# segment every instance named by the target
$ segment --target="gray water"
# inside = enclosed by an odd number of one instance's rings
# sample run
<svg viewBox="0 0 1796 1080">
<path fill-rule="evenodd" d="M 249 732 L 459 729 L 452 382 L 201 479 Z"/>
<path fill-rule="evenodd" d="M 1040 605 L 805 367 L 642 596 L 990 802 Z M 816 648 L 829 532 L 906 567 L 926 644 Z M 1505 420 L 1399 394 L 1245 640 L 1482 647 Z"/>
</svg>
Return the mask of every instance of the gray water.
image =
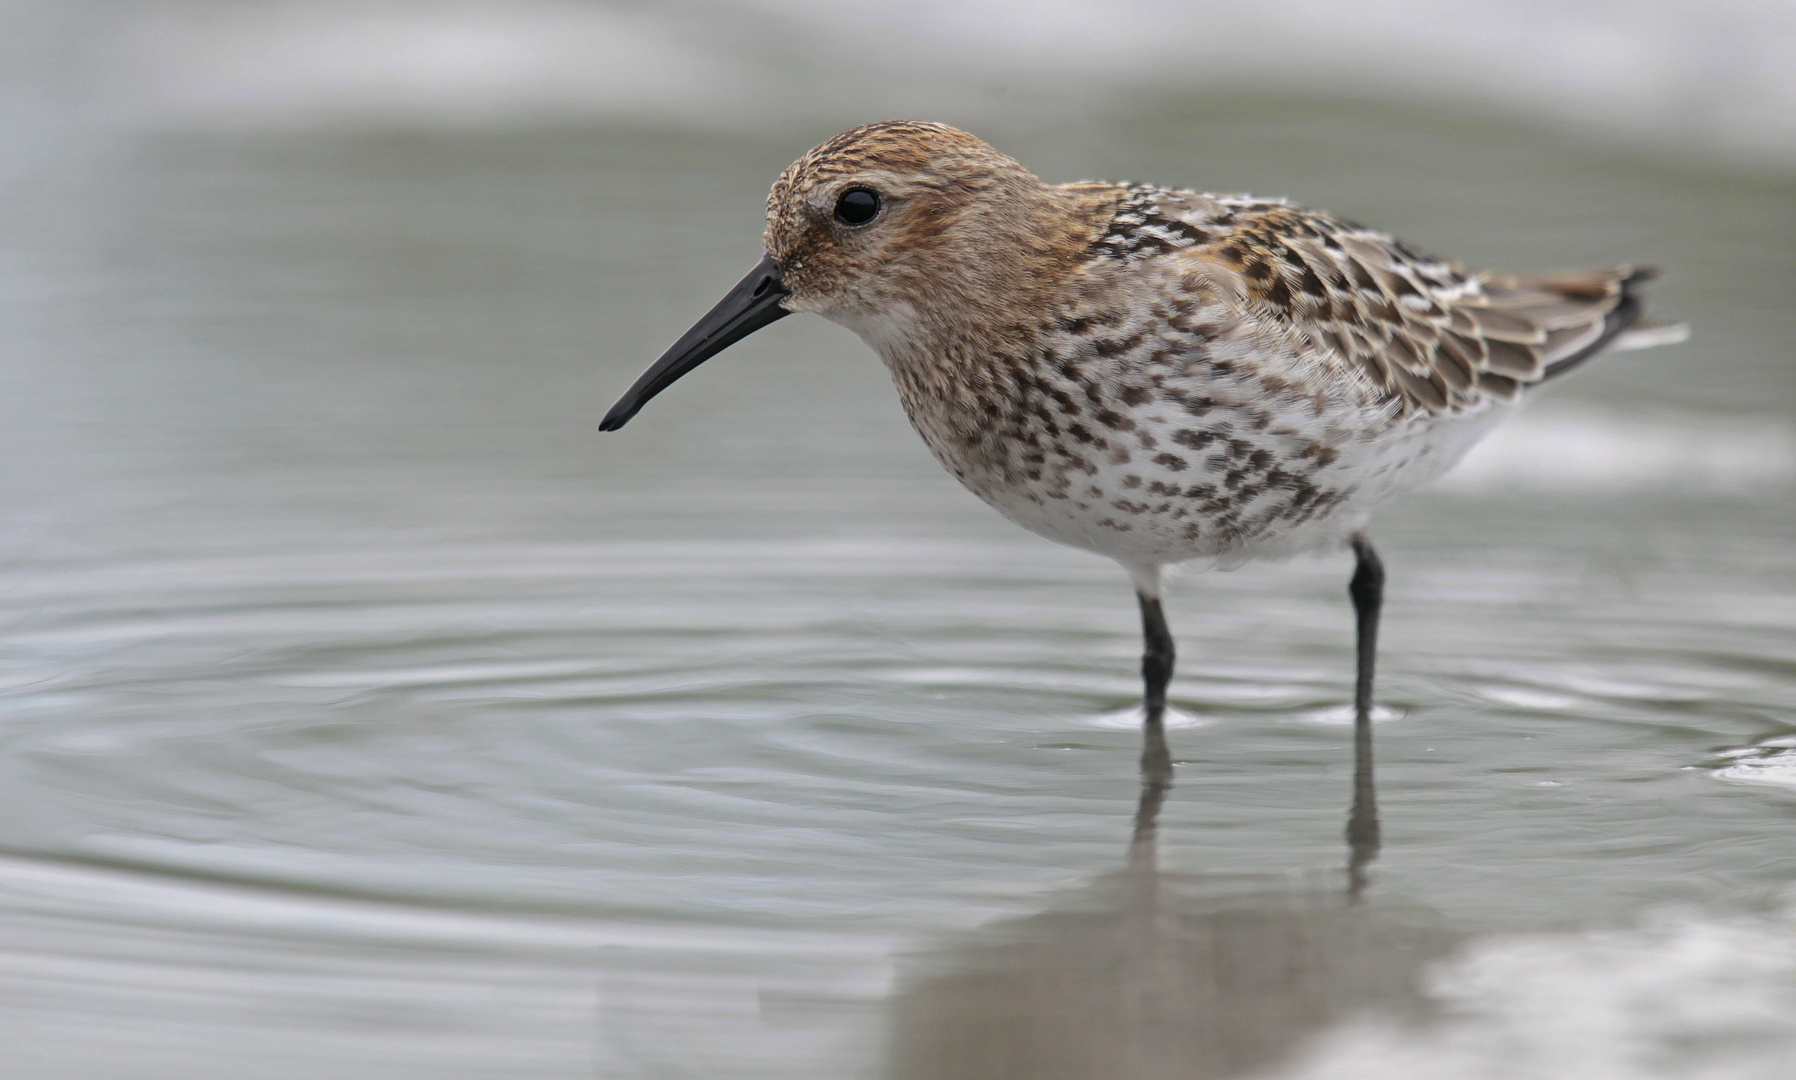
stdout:
<svg viewBox="0 0 1796 1080">
<path fill-rule="evenodd" d="M 1522 269 L 1662 262 L 1654 309 L 1695 324 L 1689 345 L 1611 357 L 1550 390 L 1443 485 L 1388 508 L 1374 527 L 1389 571 L 1377 730 L 1385 843 L 1361 905 L 1344 902 L 1351 641 L 1344 557 L 1184 577 L 1172 584 L 1176 774 L 1152 851 L 1129 846 L 1139 793 L 1135 606 L 1116 567 L 1019 532 L 958 489 L 909 431 L 879 365 L 849 333 L 812 319 L 788 319 L 704 366 L 614 436 L 594 430 L 605 405 L 757 258 L 765 185 L 827 129 L 736 135 L 622 126 L 500 131 L 167 135 L 45 142 L 7 167 L 0 289 L 0 1042 L 21 1077 L 1024 1077 L 1090 1076 L 1783 1077 L 1796 1053 L 1796 367 L 1796 201 L 1788 177 L 1620 151 L 1475 118 L 1346 103 L 1152 102 L 1098 122 L 980 132 L 1053 180 L 1100 176 L 1293 195 L 1477 265 Z"/>
</svg>

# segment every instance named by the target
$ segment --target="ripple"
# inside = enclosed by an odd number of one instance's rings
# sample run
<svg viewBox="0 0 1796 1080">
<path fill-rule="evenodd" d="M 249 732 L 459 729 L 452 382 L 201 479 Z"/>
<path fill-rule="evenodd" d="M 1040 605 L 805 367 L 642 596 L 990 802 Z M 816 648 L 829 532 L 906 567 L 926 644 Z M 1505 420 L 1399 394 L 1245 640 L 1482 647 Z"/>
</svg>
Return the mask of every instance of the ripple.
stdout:
<svg viewBox="0 0 1796 1080">
<path fill-rule="evenodd" d="M 1350 726 L 1356 721 L 1356 711 L 1351 703 L 1310 710 L 1299 715 L 1299 719 L 1311 723 L 1333 726 Z M 1371 711 L 1371 721 L 1376 724 L 1401 720 L 1407 713 L 1406 709 L 1395 706 L 1375 704 Z"/>
<path fill-rule="evenodd" d="M 1089 719 L 1093 726 L 1137 732 L 1141 731 L 1146 719 L 1145 705 L 1137 704 L 1095 716 Z M 1216 722 L 1213 718 L 1168 704 L 1162 719 L 1167 729 L 1189 729 L 1202 727 Z"/>
</svg>

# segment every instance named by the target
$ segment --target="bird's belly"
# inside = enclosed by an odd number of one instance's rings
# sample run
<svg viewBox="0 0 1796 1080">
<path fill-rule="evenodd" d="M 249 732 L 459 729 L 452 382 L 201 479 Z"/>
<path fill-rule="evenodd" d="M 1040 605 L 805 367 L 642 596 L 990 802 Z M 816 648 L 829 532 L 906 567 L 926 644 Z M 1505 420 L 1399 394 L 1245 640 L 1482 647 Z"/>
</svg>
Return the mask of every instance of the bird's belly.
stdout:
<svg viewBox="0 0 1796 1080">
<path fill-rule="evenodd" d="M 1224 414 L 1197 428 L 1187 420 L 1158 424 L 1141 417 L 1129 431 L 1111 431 L 1087 441 L 1043 439 L 1021 454 L 1015 439 L 942 447 L 925 435 L 940 460 L 974 493 L 1012 521 L 1048 539 L 1130 563 L 1159 564 L 1203 559 L 1218 567 L 1335 548 L 1363 526 L 1375 505 L 1438 476 L 1453 464 L 1488 426 L 1488 416 L 1460 422 L 1419 421 L 1366 430 L 1263 426 Z"/>
</svg>

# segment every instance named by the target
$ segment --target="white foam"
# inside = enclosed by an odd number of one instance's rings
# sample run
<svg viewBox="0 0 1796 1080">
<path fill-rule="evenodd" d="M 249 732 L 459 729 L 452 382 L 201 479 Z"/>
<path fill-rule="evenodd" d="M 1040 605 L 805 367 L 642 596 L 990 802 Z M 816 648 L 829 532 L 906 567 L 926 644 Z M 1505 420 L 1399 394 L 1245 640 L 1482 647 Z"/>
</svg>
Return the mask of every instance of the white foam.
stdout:
<svg viewBox="0 0 1796 1080">
<path fill-rule="evenodd" d="M 1433 973 L 1428 991 L 1445 1012 L 1440 1021 L 1412 1028 L 1370 1018 L 1344 1025 L 1315 1040 L 1297 1066 L 1275 1074 L 1287 1080 L 1384 1080 L 1413 1077 L 1454 1080 L 1787 1080 L 1796 1061 L 1796 910 L 1769 916 L 1710 917 L 1688 913 L 1661 913 L 1635 928 L 1587 933 L 1548 933 L 1489 937 Z"/>
<path fill-rule="evenodd" d="M 1796 736 L 1784 736 L 1765 740 L 1752 746 L 1723 752 L 1717 756 L 1732 760 L 1730 764 L 1716 770 L 1714 775 L 1719 779 L 1739 783 L 1779 787 L 1796 790 Z"/>
<path fill-rule="evenodd" d="M 1746 492 L 1796 483 L 1796 427 L 1770 418 L 1712 420 L 1693 417 L 1627 418 L 1600 412 L 1559 409 L 1550 412 L 1520 413 L 1497 428 L 1438 485 L 1447 491 L 1478 492 L 1509 487 L 1565 491 L 1638 490 L 1705 492 Z"/>
</svg>

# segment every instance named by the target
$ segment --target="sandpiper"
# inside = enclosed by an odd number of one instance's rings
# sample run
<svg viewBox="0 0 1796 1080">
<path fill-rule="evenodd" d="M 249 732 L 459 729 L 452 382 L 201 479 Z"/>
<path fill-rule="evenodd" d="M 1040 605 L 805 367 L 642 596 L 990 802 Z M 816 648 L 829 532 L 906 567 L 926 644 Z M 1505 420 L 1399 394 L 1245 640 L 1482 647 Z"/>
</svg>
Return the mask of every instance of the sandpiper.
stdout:
<svg viewBox="0 0 1796 1080">
<path fill-rule="evenodd" d="M 1175 648 L 1159 600 L 1161 567 L 1191 560 L 1226 568 L 1254 558 L 1351 547 L 1357 559 L 1349 590 L 1358 621 L 1354 746 L 1369 794 L 1373 663 L 1384 570 L 1363 530 L 1376 504 L 1441 475 L 1527 391 L 1603 351 L 1680 341 L 1685 329 L 1646 321 L 1637 288 L 1652 272 L 1631 267 L 1534 277 L 1468 272 L 1371 229 L 1277 199 L 1099 182 L 1051 185 L 977 138 L 945 125 L 895 120 L 858 127 L 817 146 L 779 176 L 768 199 L 765 256 L 746 277 L 639 378 L 602 420 L 601 430 L 619 429 L 653 396 L 726 346 L 792 312 L 814 312 L 854 330 L 886 363 L 912 424 L 944 467 L 998 512 L 1042 536 L 1116 559 L 1134 579 L 1146 640 L 1143 670 L 1150 749 L 1159 739 Z"/>
</svg>

